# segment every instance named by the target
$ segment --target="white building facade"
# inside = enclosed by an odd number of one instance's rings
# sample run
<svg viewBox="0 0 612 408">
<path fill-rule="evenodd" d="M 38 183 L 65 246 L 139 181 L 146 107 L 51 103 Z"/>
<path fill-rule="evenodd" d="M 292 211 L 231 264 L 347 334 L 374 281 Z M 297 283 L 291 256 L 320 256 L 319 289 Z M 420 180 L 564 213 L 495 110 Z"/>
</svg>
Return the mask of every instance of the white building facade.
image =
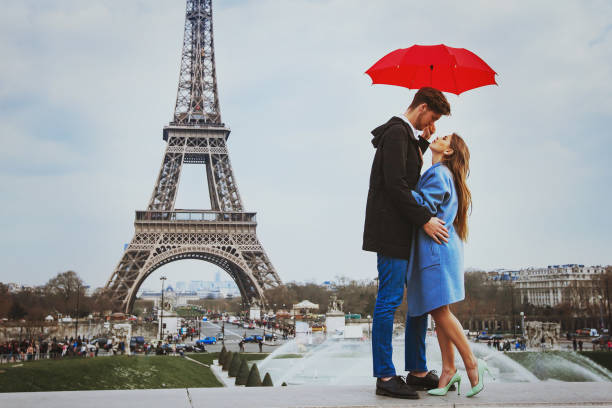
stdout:
<svg viewBox="0 0 612 408">
<path fill-rule="evenodd" d="M 567 264 L 565 265 L 550 265 L 545 268 L 528 268 L 520 271 L 517 279 L 510 281 L 520 293 L 521 304 L 529 304 L 539 307 L 553 307 L 565 303 L 579 307 L 601 302 L 602 289 L 599 284 L 601 276 L 607 271 L 605 266 L 588 266 L 576 264 Z"/>
</svg>

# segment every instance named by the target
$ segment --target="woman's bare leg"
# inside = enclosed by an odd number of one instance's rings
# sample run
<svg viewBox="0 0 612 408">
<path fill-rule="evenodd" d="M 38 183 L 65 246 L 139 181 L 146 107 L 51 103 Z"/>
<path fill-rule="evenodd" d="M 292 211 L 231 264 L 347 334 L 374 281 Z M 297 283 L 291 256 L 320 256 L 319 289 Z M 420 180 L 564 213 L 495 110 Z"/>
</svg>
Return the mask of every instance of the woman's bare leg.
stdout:
<svg viewBox="0 0 612 408">
<path fill-rule="evenodd" d="M 442 371 L 439 380 L 438 387 L 441 388 L 446 386 L 456 371 L 455 363 L 454 346 L 453 344 L 443 331 L 436 327 L 436 331 L 437 337 L 441 352 L 442 360 Z"/>
<path fill-rule="evenodd" d="M 463 360 L 471 385 L 474 386 L 479 382 L 477 366 L 477 360 L 472 351 L 460 323 L 450 311 L 447 305 L 434 310 L 430 312 L 435 321 L 437 329 L 442 332 L 457 349 Z"/>
</svg>

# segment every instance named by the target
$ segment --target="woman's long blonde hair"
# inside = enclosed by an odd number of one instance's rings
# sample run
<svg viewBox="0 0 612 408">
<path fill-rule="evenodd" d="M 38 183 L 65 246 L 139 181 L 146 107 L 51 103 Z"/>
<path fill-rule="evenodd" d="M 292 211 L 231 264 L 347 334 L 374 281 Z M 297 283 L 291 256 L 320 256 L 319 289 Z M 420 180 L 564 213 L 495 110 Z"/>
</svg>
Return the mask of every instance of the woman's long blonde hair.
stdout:
<svg viewBox="0 0 612 408">
<path fill-rule="evenodd" d="M 464 140 L 457 134 L 453 132 L 451 140 L 450 147 L 453 150 L 452 154 L 443 158 L 442 163 L 449 168 L 453 176 L 456 189 L 458 196 L 458 210 L 453 224 L 458 235 L 463 241 L 467 241 L 468 233 L 468 212 L 471 212 L 472 202 L 471 193 L 467 185 L 466 180 L 469 175 L 469 163 L 470 155 L 469 150 Z"/>
</svg>

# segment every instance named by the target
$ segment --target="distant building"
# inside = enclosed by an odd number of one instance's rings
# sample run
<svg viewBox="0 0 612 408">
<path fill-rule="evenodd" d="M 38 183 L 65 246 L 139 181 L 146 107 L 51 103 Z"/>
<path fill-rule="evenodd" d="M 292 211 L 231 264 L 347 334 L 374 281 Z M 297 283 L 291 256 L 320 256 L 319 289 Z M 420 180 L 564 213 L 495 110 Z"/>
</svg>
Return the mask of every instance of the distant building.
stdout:
<svg viewBox="0 0 612 408">
<path fill-rule="evenodd" d="M 170 286 L 164 290 L 164 304 L 168 304 L 173 307 L 189 305 L 189 301 L 192 301 L 200 299 L 200 296 L 195 292 L 186 291 L 180 292 L 176 291 Z M 149 291 L 143 291 L 140 296 L 140 299 L 146 300 L 150 300 L 154 302 L 154 307 L 159 307 L 161 303 L 161 291 L 157 292 Z"/>
<path fill-rule="evenodd" d="M 487 281 L 502 285 L 511 285 L 519 292 L 521 304 L 530 304 L 537 307 L 553 307 L 565 303 L 577 308 L 581 308 L 590 304 L 594 305 L 598 303 L 601 290 L 598 286 L 598 279 L 607 269 L 603 266 L 587 266 L 580 264 L 566 264 L 562 265 L 550 265 L 545 268 L 527 268 L 519 270 L 498 269 L 486 272 Z"/>
<path fill-rule="evenodd" d="M 495 269 L 495 270 L 487 272 L 487 279 L 495 282 L 502 283 L 507 283 L 517 281 L 519 277 L 521 271 L 517 270 L 499 269 Z"/>
<path fill-rule="evenodd" d="M 5 283 L 5 284 L 8 288 L 9 293 L 18 293 L 22 291 L 30 289 L 34 289 L 34 287 L 32 286 L 18 284 L 18 283 L 11 282 L 9 283 Z"/>
<path fill-rule="evenodd" d="M 240 292 L 234 281 L 221 281 L 219 276 L 215 276 L 215 281 L 209 281 L 193 280 L 188 283 L 180 281 L 173 286 L 169 284 L 164 291 L 164 302 L 169 303 L 175 306 L 187 305 L 191 301 L 202 299 L 212 299 L 232 297 L 240 297 Z M 161 302 L 161 292 L 157 290 L 143 289 L 139 292 L 138 297 L 144 300 L 152 300 L 157 307 Z"/>
<path fill-rule="evenodd" d="M 576 264 L 567 264 L 563 265 L 550 265 L 545 268 L 530 268 L 521 270 L 516 280 L 512 282 L 519 291 L 522 304 L 529 304 L 540 307 L 553 307 L 562 303 L 566 303 L 576 307 L 583 307 L 589 304 L 595 304 L 600 301 L 598 297 L 601 293 L 601 289 L 598 285 L 598 279 L 607 269 L 602 266 L 588 266 Z"/>
</svg>

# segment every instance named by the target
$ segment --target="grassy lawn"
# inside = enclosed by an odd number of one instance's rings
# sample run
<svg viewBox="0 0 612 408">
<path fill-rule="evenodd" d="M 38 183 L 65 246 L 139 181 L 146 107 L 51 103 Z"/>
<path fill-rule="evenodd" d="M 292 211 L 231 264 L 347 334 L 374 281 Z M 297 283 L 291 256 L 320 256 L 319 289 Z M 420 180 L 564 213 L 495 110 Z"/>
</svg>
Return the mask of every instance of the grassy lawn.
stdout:
<svg viewBox="0 0 612 408">
<path fill-rule="evenodd" d="M 0 364 L 0 392 L 54 391 L 77 390 L 143 389 L 201 387 L 217 387 L 221 385 L 210 369 L 179 357 L 163 356 L 136 357 L 119 356 L 79 359 L 43 360 L 24 363 Z"/>
<path fill-rule="evenodd" d="M 612 371 L 612 352 L 604 351 L 584 351 L 579 353 L 592 360 L 596 363 L 602 366 L 611 371 Z"/>
<path fill-rule="evenodd" d="M 275 359 L 288 359 L 299 358 L 303 358 L 303 355 L 301 354 L 282 354 L 272 358 Z"/>
</svg>

